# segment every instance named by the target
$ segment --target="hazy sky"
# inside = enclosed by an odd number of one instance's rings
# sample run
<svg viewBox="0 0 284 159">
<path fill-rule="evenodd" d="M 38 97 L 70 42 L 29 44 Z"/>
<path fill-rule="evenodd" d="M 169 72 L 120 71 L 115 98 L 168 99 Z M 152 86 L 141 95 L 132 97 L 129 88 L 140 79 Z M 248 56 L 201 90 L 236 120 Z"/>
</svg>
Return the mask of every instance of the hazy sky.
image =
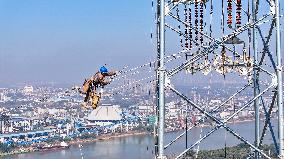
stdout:
<svg viewBox="0 0 284 159">
<path fill-rule="evenodd" d="M 106 64 L 112 69 L 120 69 L 127 65 L 136 66 L 150 61 L 155 59 L 156 53 L 155 47 L 150 38 L 150 33 L 155 31 L 155 26 L 154 13 L 151 6 L 151 0 L 122 0 L 120 1 L 112 0 L 12 0 L 0 0 L 0 86 L 4 84 L 24 83 L 29 84 L 43 82 L 76 83 L 81 83 L 83 79 L 96 72 L 101 65 Z M 170 53 L 177 51 L 176 46 L 180 46 L 178 36 L 167 29 L 166 36 L 170 45 L 166 45 L 167 48 L 171 47 Z M 221 31 L 220 22 L 213 20 L 213 36 L 220 37 Z M 221 5 L 214 5 L 214 18 L 220 21 L 221 13 Z M 261 8 L 260 11 L 266 14 L 268 11 L 266 6 L 266 10 Z M 240 37 L 246 38 L 248 33 L 244 32 Z M 263 30 L 265 36 L 268 31 Z M 274 38 L 271 44 L 275 45 Z M 263 4 L 265 0 L 263 0 L 259 3 Z M 243 0 L 243 4 L 248 3 Z M 247 19 L 244 15 L 242 19 Z M 207 34 L 209 29 L 205 30 Z M 205 14 L 209 15 L 209 11 Z"/>
<path fill-rule="evenodd" d="M 111 68 L 121 68 L 128 64 L 141 64 L 155 57 L 154 48 L 150 38 L 151 29 L 154 25 L 154 20 L 150 0 L 141 0 L 137 1 L 129 0 L 116 1 L 86 0 L 0 0 L 0 83 L 8 83 L 21 82 L 28 83 L 44 81 L 65 82 L 79 82 L 86 77 L 97 71 L 98 67 L 106 63 Z"/>
</svg>

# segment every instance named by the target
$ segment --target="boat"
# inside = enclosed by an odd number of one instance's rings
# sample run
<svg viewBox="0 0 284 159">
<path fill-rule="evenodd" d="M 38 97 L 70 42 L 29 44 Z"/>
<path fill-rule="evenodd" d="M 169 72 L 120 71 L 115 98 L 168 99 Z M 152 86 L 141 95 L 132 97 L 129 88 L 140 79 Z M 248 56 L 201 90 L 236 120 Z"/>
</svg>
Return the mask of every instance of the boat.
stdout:
<svg viewBox="0 0 284 159">
<path fill-rule="evenodd" d="M 39 146 L 37 146 L 38 151 L 52 151 L 57 150 L 68 149 L 70 148 L 70 144 L 69 146 L 66 142 L 62 142 L 59 144 L 47 144 Z"/>
</svg>

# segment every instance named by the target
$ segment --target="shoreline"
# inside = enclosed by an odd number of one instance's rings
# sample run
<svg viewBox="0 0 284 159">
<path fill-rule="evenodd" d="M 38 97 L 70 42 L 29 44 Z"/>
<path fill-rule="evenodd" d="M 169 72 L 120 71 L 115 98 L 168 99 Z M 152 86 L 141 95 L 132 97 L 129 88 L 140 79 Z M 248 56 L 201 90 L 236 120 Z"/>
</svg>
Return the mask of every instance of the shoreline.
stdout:
<svg viewBox="0 0 284 159">
<path fill-rule="evenodd" d="M 132 136 L 137 136 L 151 134 L 148 132 L 131 132 L 127 133 L 122 133 L 110 134 L 106 134 L 96 137 L 98 138 L 90 139 L 77 139 L 66 142 L 71 145 L 77 145 L 87 143 L 91 143 L 101 141 L 105 141 L 114 139 L 118 138 L 122 138 Z"/>
<path fill-rule="evenodd" d="M 83 139 L 75 139 L 68 141 L 64 141 L 69 145 L 76 145 L 80 146 L 82 144 L 99 142 L 100 141 L 105 141 L 121 138 L 132 136 L 149 135 L 153 135 L 153 132 L 146 132 L 148 131 L 140 132 L 130 131 L 126 133 L 118 133 L 104 134 L 100 135 L 95 138 Z M 0 157 L 12 155 L 17 155 L 27 153 L 37 152 L 41 152 L 43 151 L 39 151 L 32 146 L 30 146 L 28 147 L 16 149 L 14 151 L 6 153 L 0 153 Z M 227 124 L 237 124 L 241 123 L 250 122 L 254 121 L 254 119 L 246 119 L 244 120 L 240 120 L 228 122 Z M 184 129 L 176 129 L 174 130 L 166 130 L 165 133 L 169 133 L 174 132 L 184 131 Z M 207 127 L 211 127 L 215 125 L 204 124 L 203 126 L 199 125 L 195 126 L 195 128 Z"/>
<path fill-rule="evenodd" d="M 132 136 L 137 136 L 151 134 L 148 132 L 130 132 L 126 133 L 122 133 L 110 134 L 105 134 L 93 139 L 77 139 L 65 142 L 69 145 L 78 145 L 78 146 L 82 144 L 91 143 L 102 141 L 113 140 L 111 139 L 122 138 Z M 40 151 L 36 149 L 33 148 L 33 146 L 31 146 L 24 148 L 20 148 L 15 150 L 11 152 L 5 153 L 0 153 L 0 157 L 8 156 L 13 155 L 17 155 L 26 153 L 39 152 L 43 152 L 45 151 Z"/>
<path fill-rule="evenodd" d="M 239 124 L 248 122 L 252 122 L 255 121 L 253 118 L 251 119 L 235 120 L 230 121 L 226 123 L 226 125 Z M 211 124 L 205 123 L 207 124 L 199 124 L 195 126 L 192 127 L 194 128 L 203 128 L 214 127 L 217 125 L 215 124 Z M 166 128 L 165 133 L 177 132 L 181 131 L 185 131 L 185 128 L 182 128 L 178 129 L 169 129 L 167 130 Z M 270 121 L 278 119 L 276 118 L 271 118 Z M 262 121 L 265 119 L 260 119 L 260 121 Z M 190 127 L 192 126 L 191 124 Z"/>
</svg>

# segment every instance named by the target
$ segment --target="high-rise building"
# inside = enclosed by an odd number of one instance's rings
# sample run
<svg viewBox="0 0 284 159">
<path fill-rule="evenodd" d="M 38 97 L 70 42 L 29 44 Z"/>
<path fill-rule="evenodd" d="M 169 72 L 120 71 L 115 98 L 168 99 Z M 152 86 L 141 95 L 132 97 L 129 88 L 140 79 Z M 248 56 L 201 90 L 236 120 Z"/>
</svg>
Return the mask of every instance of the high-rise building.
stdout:
<svg viewBox="0 0 284 159">
<path fill-rule="evenodd" d="M 23 91 L 25 94 L 29 94 L 33 92 L 33 86 L 25 86 L 23 90 Z"/>
<path fill-rule="evenodd" d="M 4 102 L 8 99 L 7 98 L 3 92 L 1 93 L 0 94 L 0 102 Z"/>
</svg>

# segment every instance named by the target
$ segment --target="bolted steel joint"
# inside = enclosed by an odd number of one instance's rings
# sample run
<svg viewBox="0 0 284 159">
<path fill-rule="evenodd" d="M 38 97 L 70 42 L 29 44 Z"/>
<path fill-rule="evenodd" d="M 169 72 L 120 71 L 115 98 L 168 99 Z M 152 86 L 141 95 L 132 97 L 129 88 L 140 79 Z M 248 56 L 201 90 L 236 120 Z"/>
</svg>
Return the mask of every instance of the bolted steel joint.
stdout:
<svg viewBox="0 0 284 159">
<path fill-rule="evenodd" d="M 272 77 L 272 81 L 271 85 L 276 88 L 278 84 L 278 80 L 277 82 L 278 79 L 276 74 L 273 74 Z"/>
</svg>

